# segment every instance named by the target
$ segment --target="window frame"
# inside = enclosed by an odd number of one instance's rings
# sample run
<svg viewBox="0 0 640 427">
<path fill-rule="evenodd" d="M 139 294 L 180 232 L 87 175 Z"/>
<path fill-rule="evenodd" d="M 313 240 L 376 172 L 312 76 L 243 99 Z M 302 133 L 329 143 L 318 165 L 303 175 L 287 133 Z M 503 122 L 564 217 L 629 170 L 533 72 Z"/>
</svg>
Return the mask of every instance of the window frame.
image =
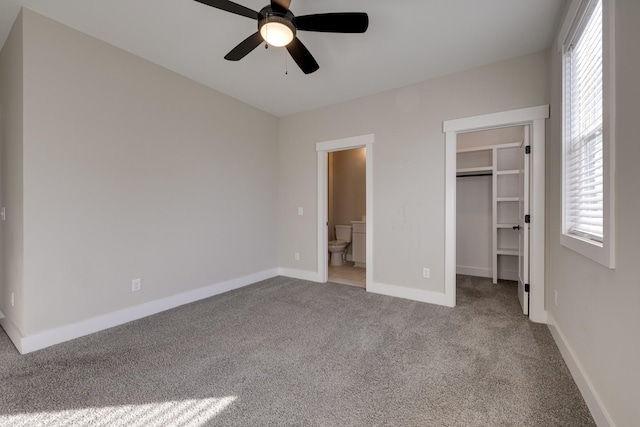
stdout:
<svg viewBox="0 0 640 427">
<path fill-rule="evenodd" d="M 568 105 L 566 86 L 567 79 L 566 60 L 567 51 L 574 39 L 577 27 L 590 9 L 589 5 L 598 0 L 572 0 L 558 37 L 558 46 L 562 59 L 562 215 L 560 240 L 562 245 L 600 264 L 612 269 L 615 267 L 615 117 L 615 79 L 614 22 L 615 0 L 602 0 L 603 71 L 603 237 L 602 242 L 572 234 L 567 231 L 566 220 L 566 159 L 567 147 L 566 128 Z"/>
</svg>

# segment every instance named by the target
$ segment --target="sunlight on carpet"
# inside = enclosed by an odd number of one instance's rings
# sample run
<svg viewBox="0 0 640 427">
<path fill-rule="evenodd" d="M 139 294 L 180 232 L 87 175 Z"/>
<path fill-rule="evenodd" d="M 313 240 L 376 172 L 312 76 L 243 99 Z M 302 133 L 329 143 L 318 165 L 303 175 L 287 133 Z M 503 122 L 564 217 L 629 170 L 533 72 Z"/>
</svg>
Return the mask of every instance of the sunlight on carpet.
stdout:
<svg viewBox="0 0 640 427">
<path fill-rule="evenodd" d="M 95 407 L 65 410 L 53 412 L 25 413 L 10 415 L 0 415 L 0 425 L 23 427 L 39 425 L 53 426 L 70 425 L 98 425 L 102 426 L 123 425 L 132 427 L 155 426 L 199 426 L 203 425 L 219 414 L 237 399 L 236 395 L 220 398 L 195 399 L 136 405 L 126 405 L 107 407 Z"/>
</svg>

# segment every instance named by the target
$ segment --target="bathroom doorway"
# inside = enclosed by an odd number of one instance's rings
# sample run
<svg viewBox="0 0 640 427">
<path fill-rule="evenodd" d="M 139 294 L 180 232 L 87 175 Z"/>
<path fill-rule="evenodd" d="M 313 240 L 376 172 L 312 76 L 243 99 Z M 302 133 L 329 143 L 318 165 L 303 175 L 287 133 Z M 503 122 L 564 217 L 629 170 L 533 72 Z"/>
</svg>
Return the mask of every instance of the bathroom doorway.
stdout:
<svg viewBox="0 0 640 427">
<path fill-rule="evenodd" d="M 328 281 L 337 283 L 366 288 L 366 147 L 347 149 L 328 153 L 327 185 L 328 229 L 329 252 Z"/>
<path fill-rule="evenodd" d="M 331 281 L 364 287 L 372 283 L 373 239 L 373 152 L 374 134 L 359 136 L 317 143 L 318 163 L 318 264 L 319 282 L 324 283 L 328 281 L 330 263 L 329 240 L 336 240 L 336 225 L 350 225 L 355 228 L 355 236 L 351 229 L 351 241 L 344 253 L 344 261 L 332 267 L 331 276 Z M 353 169 L 364 168 L 364 189 L 350 196 L 348 190 L 343 191 L 346 187 L 358 185 L 352 183 L 340 184 L 343 172 L 333 173 L 336 164 L 345 161 L 349 165 L 349 158 L 359 156 L 360 166 L 354 165 Z M 343 210 L 339 205 L 344 198 L 353 199 L 343 203 L 351 206 L 346 210 L 352 213 L 337 213 Z M 361 197 L 364 197 L 364 211 L 362 211 Z M 331 227 L 329 221 L 330 203 L 331 205 Z M 331 160 L 332 174 L 329 168 L 330 156 Z M 328 193 L 331 186 L 331 201 Z M 343 155 L 337 153 L 341 152 L 349 152 Z M 344 267 L 339 270 L 333 267 Z M 350 175 L 349 171 L 343 173 Z M 360 265 L 355 267 L 357 261 Z M 345 227 L 341 227 L 343 233 Z"/>
</svg>

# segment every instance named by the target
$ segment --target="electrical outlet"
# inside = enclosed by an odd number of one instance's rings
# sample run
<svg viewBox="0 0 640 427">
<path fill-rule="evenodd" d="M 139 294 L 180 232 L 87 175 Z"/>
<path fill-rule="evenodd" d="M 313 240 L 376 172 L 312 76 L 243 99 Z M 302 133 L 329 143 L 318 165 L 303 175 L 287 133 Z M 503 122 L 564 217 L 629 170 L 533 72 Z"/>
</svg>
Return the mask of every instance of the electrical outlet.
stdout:
<svg viewBox="0 0 640 427">
<path fill-rule="evenodd" d="M 3 221 L 7 220 L 6 219 L 6 208 L 4 207 L 3 206 L 0 210 L 0 219 Z"/>
<path fill-rule="evenodd" d="M 298 207 L 298 214 L 299 216 L 303 216 L 303 207 Z"/>
<path fill-rule="evenodd" d="M 140 291 L 141 289 L 141 279 L 136 279 L 132 280 L 132 292 Z"/>
<path fill-rule="evenodd" d="M 428 279 L 430 278 L 430 269 L 428 268 L 423 268 L 423 278 Z"/>
<path fill-rule="evenodd" d="M 295 254 L 295 260 L 298 261 L 300 260 L 300 255 L 297 251 Z"/>
<path fill-rule="evenodd" d="M 15 304 L 15 293 L 13 292 L 11 292 L 10 300 L 11 304 L 11 306 L 14 306 Z"/>
<path fill-rule="evenodd" d="M 556 289 L 554 292 L 554 300 L 556 307 L 558 304 L 558 292 Z"/>
</svg>

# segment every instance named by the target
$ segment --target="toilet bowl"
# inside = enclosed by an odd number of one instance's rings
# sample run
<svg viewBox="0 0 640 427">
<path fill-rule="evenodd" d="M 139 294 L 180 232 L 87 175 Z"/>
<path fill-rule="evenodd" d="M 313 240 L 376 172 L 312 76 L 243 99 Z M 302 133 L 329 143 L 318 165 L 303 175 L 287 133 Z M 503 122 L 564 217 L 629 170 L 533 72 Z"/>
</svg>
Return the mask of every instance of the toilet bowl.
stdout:
<svg viewBox="0 0 640 427">
<path fill-rule="evenodd" d="M 331 257 L 330 264 L 334 266 L 338 266 L 343 264 L 345 252 L 348 246 L 351 241 L 351 233 L 352 225 L 336 225 L 335 228 L 336 236 L 336 240 L 328 241 L 328 247 Z"/>
<path fill-rule="evenodd" d="M 330 264 L 334 266 L 338 266 L 343 264 L 343 256 L 348 244 L 347 242 L 340 240 L 333 240 L 328 242 L 328 247 L 330 254 L 331 252 Z"/>
</svg>

